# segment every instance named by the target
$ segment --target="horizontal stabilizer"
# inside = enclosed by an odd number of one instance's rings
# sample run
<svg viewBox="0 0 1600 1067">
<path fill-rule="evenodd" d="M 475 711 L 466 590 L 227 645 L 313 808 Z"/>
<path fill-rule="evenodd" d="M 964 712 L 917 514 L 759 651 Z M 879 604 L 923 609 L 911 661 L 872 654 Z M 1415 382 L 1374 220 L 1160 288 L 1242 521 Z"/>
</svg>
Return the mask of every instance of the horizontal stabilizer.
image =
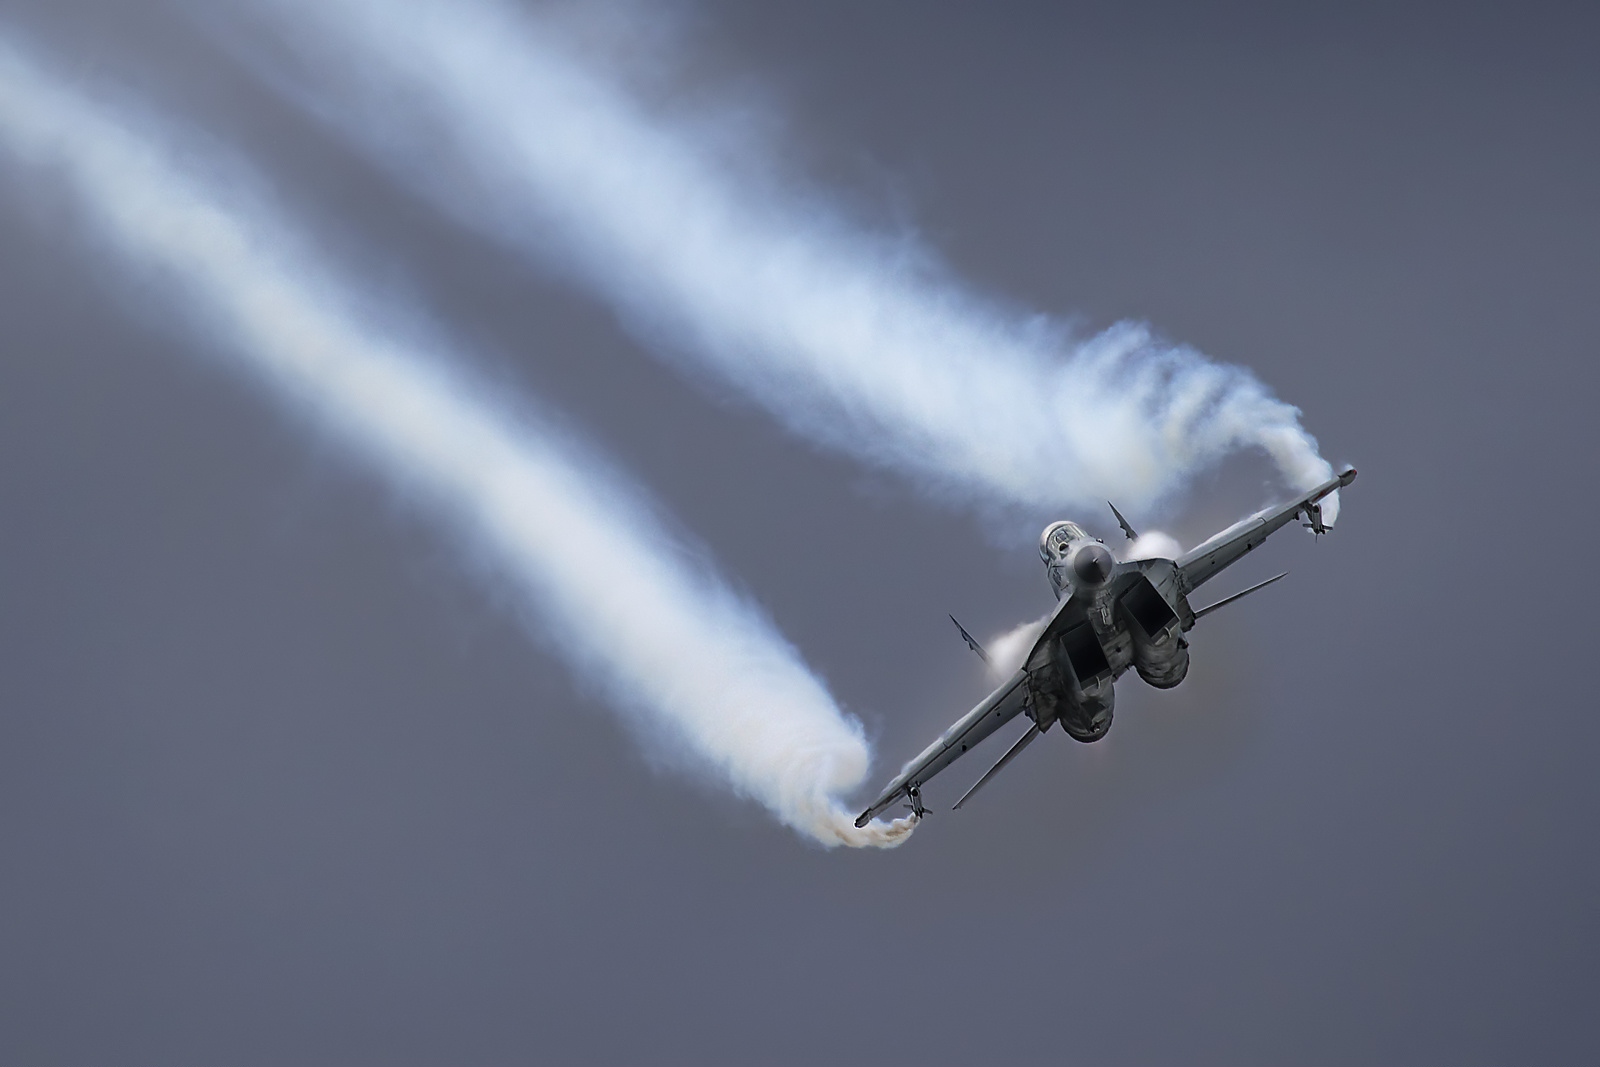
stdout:
<svg viewBox="0 0 1600 1067">
<path fill-rule="evenodd" d="M 1000 759 L 991 769 L 987 772 L 957 801 L 952 810 L 959 810 L 965 802 L 977 793 L 983 786 L 1036 738 L 1043 732 L 1035 722 L 1029 729 Z"/>
<path fill-rule="evenodd" d="M 1223 607 L 1271 584 L 1286 576 L 1288 572 L 1284 572 L 1194 612 L 1194 618 L 1197 620 Z"/>
</svg>

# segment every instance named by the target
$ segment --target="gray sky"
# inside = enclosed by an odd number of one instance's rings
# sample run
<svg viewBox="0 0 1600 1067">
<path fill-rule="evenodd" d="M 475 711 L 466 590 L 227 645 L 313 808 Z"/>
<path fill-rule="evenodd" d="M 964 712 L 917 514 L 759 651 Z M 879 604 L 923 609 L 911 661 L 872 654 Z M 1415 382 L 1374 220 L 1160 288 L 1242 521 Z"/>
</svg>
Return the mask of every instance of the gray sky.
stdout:
<svg viewBox="0 0 1600 1067">
<path fill-rule="evenodd" d="M 0 183 L 0 1045 L 13 1062 L 327 1063 L 688 1062 L 1575 1062 L 1594 1047 L 1598 720 L 1586 678 L 1595 582 L 1578 555 L 1593 524 L 1594 285 L 1600 269 L 1600 83 L 1577 11 L 1378 10 L 1313 16 L 1240 6 L 1065 9 L 704 3 L 684 31 L 706 83 L 754 86 L 786 117 L 791 161 L 877 225 L 913 225 L 977 288 L 1098 325 L 1132 314 L 1219 358 L 1246 364 L 1304 413 L 1330 459 L 1361 467 L 1336 533 L 1318 544 L 1286 532 L 1219 582 L 1219 594 L 1290 567 L 1289 580 L 1205 622 L 1184 687 L 1161 695 L 1127 679 L 1111 736 L 1093 747 L 1047 738 L 959 814 L 938 814 L 893 854 L 824 853 L 720 792 L 652 769 L 635 741 L 367 471 L 212 363 L 168 307 L 134 304 L 49 190 L 9 175 Z M 989 635 L 1049 606 L 1032 541 L 1050 514 L 1001 521 L 929 504 L 891 478 L 806 448 L 750 409 L 673 375 L 585 294 L 461 233 L 275 98 L 169 6 L 68 2 L 11 4 L 5 23 L 249 152 L 329 242 L 417 290 L 509 380 L 567 413 L 712 547 L 874 734 L 878 782 L 983 694 L 983 676 L 943 616 Z M 1195 541 L 1261 502 L 1265 465 L 1244 459 L 1203 480 L 1175 515 L 1128 517 Z M 946 806 L 981 768 L 937 783 Z M 1109 514 L 1074 516 L 1110 536 Z"/>
</svg>

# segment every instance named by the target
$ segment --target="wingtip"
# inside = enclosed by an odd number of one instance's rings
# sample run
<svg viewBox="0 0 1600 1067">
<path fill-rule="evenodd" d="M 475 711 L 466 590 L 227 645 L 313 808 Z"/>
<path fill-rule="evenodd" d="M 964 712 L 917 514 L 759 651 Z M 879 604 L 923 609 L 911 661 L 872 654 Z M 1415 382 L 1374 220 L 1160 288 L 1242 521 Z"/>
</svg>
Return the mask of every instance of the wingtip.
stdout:
<svg viewBox="0 0 1600 1067">
<path fill-rule="evenodd" d="M 1357 470 L 1351 466 L 1339 475 L 1340 486 L 1347 486 L 1353 482 L 1357 475 Z"/>
</svg>

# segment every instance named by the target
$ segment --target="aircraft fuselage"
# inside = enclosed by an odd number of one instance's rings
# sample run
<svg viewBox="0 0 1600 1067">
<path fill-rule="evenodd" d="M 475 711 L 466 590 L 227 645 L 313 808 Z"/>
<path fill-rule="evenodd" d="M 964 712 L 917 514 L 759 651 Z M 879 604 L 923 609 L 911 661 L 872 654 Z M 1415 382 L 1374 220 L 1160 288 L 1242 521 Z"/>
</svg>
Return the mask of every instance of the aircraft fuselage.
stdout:
<svg viewBox="0 0 1600 1067">
<path fill-rule="evenodd" d="M 1148 684 L 1166 689 L 1181 683 L 1188 669 L 1188 644 L 1183 634 L 1194 622 L 1175 567 L 1171 560 L 1155 559 L 1118 563 L 1104 544 L 1070 522 L 1057 522 L 1046 528 L 1040 540 L 1040 554 L 1058 601 L 1070 596 L 1084 606 L 1083 619 L 1063 629 L 1035 656 L 1028 680 L 1030 712 L 1042 729 L 1057 720 L 1071 737 L 1083 742 L 1098 741 L 1110 729 L 1114 708 L 1116 679 L 1132 667 Z"/>
</svg>

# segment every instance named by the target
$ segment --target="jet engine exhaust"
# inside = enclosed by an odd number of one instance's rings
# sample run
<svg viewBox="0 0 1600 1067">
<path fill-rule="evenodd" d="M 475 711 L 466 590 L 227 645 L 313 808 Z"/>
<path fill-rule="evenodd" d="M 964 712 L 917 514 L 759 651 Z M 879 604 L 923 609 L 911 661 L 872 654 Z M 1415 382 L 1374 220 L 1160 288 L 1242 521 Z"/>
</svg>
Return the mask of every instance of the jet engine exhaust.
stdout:
<svg viewBox="0 0 1600 1067">
<path fill-rule="evenodd" d="M 579 446 L 497 397 L 492 402 L 444 356 L 450 350 L 425 328 L 390 329 L 355 310 L 378 304 L 306 253 L 278 216 L 240 191 L 248 180 L 220 181 L 149 121 L 128 122 L 93 95 L 76 90 L 0 39 L 0 150 L 61 182 L 80 207 L 79 218 L 124 271 L 156 286 L 217 354 L 347 446 L 507 583 L 537 630 L 579 675 L 597 684 L 610 702 L 691 755 L 691 767 L 767 808 L 781 822 L 820 844 L 889 847 L 906 839 L 915 820 L 879 821 L 858 829 L 838 798 L 860 786 L 870 753 L 858 721 L 846 715 L 761 610 L 679 546 L 642 493 Z"/>
</svg>

